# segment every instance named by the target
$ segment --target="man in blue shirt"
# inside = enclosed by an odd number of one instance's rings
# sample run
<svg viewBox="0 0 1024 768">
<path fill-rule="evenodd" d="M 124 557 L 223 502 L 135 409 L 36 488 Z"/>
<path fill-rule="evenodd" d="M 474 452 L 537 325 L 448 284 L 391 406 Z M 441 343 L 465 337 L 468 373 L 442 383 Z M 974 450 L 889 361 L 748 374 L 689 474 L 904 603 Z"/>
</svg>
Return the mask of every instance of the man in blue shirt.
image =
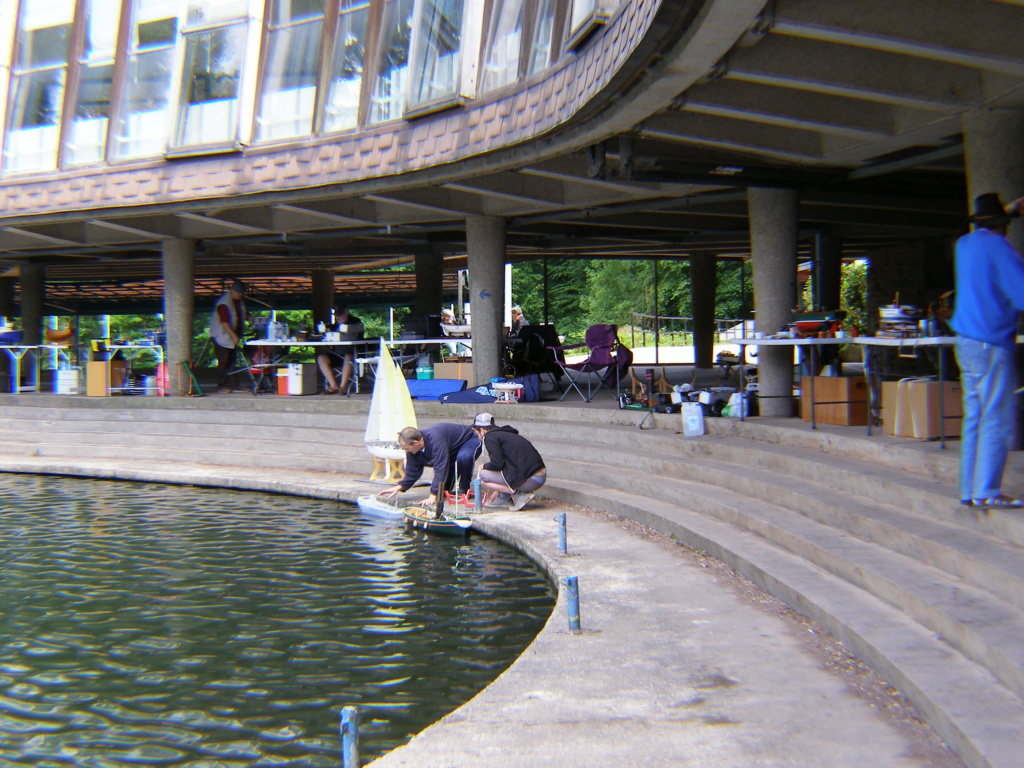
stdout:
<svg viewBox="0 0 1024 768">
<path fill-rule="evenodd" d="M 958 336 L 956 350 L 963 389 L 963 416 L 959 483 L 961 504 L 988 509 L 1024 509 L 1024 501 L 1001 494 L 1002 478 L 1014 428 L 1013 395 L 1015 387 L 1014 350 L 1018 312 L 1024 311 L 1024 260 L 1012 247 L 1005 237 L 1009 220 L 1019 215 L 1024 198 L 1016 200 L 1005 209 L 997 193 L 986 193 L 975 198 L 975 212 L 971 218 L 976 230 L 958 239 L 956 246 L 956 308 L 951 324 Z"/>
<path fill-rule="evenodd" d="M 434 472 L 429 496 L 423 504 L 429 508 L 434 504 L 439 493 L 453 487 L 457 477 L 460 495 L 465 496 L 472 482 L 474 463 L 481 450 L 481 443 L 469 427 L 450 423 L 441 423 L 420 429 L 410 427 L 403 429 L 397 441 L 407 454 L 403 479 L 395 486 L 378 495 L 382 498 L 388 498 L 412 488 L 422 475 L 424 468 L 428 466 L 433 467 Z"/>
</svg>

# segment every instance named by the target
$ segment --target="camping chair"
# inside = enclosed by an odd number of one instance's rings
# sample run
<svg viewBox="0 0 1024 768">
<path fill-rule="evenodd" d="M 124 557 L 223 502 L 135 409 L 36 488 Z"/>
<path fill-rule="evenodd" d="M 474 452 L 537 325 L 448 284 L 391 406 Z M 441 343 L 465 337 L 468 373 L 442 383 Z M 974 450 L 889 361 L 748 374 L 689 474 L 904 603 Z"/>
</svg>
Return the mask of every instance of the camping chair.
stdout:
<svg viewBox="0 0 1024 768">
<path fill-rule="evenodd" d="M 602 387 L 610 390 L 628 370 L 632 362 L 632 352 L 617 338 L 617 325 L 591 325 L 586 331 L 584 343 L 551 348 L 555 353 L 557 363 L 568 379 L 569 384 L 559 401 L 575 389 L 588 404 Z M 564 362 L 563 355 L 565 350 L 588 348 L 589 354 L 585 360 L 573 363 Z M 587 389 L 585 394 L 579 385 L 585 380 Z M 598 374 L 596 387 L 590 374 Z"/>
</svg>

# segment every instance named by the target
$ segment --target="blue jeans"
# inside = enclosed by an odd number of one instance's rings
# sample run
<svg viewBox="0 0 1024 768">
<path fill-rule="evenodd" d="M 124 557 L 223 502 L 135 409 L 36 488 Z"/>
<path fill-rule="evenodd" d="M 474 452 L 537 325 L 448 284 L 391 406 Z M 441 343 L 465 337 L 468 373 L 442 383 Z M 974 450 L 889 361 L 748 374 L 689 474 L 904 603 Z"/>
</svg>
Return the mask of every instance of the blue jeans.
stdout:
<svg viewBox="0 0 1024 768">
<path fill-rule="evenodd" d="M 963 416 L 959 481 L 961 500 L 989 498 L 1000 494 L 1002 477 L 1013 433 L 1013 397 L 1015 374 L 1012 351 L 991 344 L 958 336 L 956 350 L 963 390 Z"/>
<path fill-rule="evenodd" d="M 451 489 L 455 487 L 456 476 L 458 477 L 459 493 L 465 493 L 469 490 L 473 477 L 474 464 L 481 451 L 481 443 L 478 438 L 473 437 L 461 445 L 457 450 L 454 460 L 450 466 L 449 475 L 446 482 L 445 488 Z"/>
</svg>

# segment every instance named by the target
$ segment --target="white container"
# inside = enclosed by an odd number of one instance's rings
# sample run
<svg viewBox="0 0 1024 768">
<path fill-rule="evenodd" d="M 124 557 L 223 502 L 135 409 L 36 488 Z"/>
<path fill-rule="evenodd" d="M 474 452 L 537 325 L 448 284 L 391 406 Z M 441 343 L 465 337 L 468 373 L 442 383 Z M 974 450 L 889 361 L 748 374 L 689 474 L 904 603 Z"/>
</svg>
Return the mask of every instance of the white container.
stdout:
<svg viewBox="0 0 1024 768">
<path fill-rule="evenodd" d="M 149 396 L 155 396 L 159 395 L 156 377 L 154 376 L 145 376 L 143 379 L 143 383 L 144 395 Z"/>
<path fill-rule="evenodd" d="M 681 407 L 681 416 L 684 436 L 689 437 L 700 436 L 704 434 L 704 426 L 703 411 L 699 403 L 691 402 L 684 402 Z"/>
<path fill-rule="evenodd" d="M 318 367 L 314 364 L 295 363 L 288 366 L 288 395 L 315 395 L 317 391 L 317 379 L 316 372 Z"/>
<path fill-rule="evenodd" d="M 60 369 L 55 371 L 54 388 L 55 393 L 62 394 L 81 394 L 80 373 L 80 368 L 72 368 L 70 369 Z"/>
</svg>

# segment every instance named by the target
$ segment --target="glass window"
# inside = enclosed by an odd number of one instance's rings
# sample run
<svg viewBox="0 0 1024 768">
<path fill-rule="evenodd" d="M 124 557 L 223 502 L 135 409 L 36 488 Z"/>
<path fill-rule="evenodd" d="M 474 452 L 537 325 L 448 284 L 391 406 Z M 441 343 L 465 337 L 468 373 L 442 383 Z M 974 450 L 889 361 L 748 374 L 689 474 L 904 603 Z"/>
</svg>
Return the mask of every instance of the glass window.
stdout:
<svg viewBox="0 0 1024 768">
<path fill-rule="evenodd" d="M 290 0 L 274 0 L 271 17 L 272 21 L 268 36 L 265 70 L 259 113 L 256 119 L 256 140 L 270 140 L 311 134 L 315 106 L 324 0 L 307 0 L 301 3 Z"/>
<path fill-rule="evenodd" d="M 83 51 L 79 64 L 78 85 L 72 122 L 67 134 L 64 155 L 64 164 L 75 165 L 101 161 L 104 157 L 110 111 L 110 101 L 117 31 L 119 25 L 120 5 L 106 0 L 84 0 L 86 25 Z"/>
<path fill-rule="evenodd" d="M 531 38 L 530 48 L 527 60 L 527 76 L 530 76 L 546 68 L 551 64 L 552 54 L 552 42 L 554 38 L 554 29 L 556 6 L 556 0 L 539 0 Z"/>
<path fill-rule="evenodd" d="M 17 49 L 14 59 L 9 125 L 4 150 L 4 167 L 6 171 L 23 172 L 52 169 L 56 168 L 59 131 L 64 95 L 71 29 L 74 7 L 73 0 L 23 0 L 16 38 Z"/>
<path fill-rule="evenodd" d="M 167 149 L 170 102 L 180 4 L 177 0 L 132 0 L 132 34 L 129 44 L 122 106 L 113 148 L 114 157 L 121 159 L 162 155 Z"/>
<path fill-rule="evenodd" d="M 187 22 L 189 27 L 198 27 L 243 18 L 247 15 L 248 7 L 248 0 L 189 0 Z"/>
<path fill-rule="evenodd" d="M 357 126 L 366 47 L 366 34 L 369 3 L 362 0 L 342 0 L 331 72 L 330 86 L 325 107 L 324 130 L 328 132 L 351 129 Z M 389 113 L 384 119 L 397 116 Z"/>
<path fill-rule="evenodd" d="M 409 108 L 419 107 L 454 98 L 458 95 L 460 59 L 461 30 L 464 0 L 421 0 L 421 7 L 417 28 L 417 36 L 414 47 L 413 78 Z"/>
<path fill-rule="evenodd" d="M 482 90 L 487 91 L 496 89 L 513 82 L 518 78 L 518 71 L 524 18 L 525 0 L 495 0 L 488 38 L 485 48 L 486 55 L 482 83 Z"/>
<path fill-rule="evenodd" d="M 198 146 L 233 143 L 237 135 L 239 83 L 245 38 L 245 24 L 238 24 L 187 36 L 184 75 L 185 92 L 177 146 Z"/>
<path fill-rule="evenodd" d="M 234 144 L 237 139 L 240 98 L 239 84 L 245 49 L 247 0 L 189 0 L 188 18 L 189 24 L 182 32 L 185 42 L 182 103 L 174 145 L 179 148 Z"/>
<path fill-rule="evenodd" d="M 385 0 L 381 18 L 380 36 L 370 106 L 369 122 L 375 123 L 401 117 L 406 89 L 414 5 L 413 0 Z"/>
</svg>

